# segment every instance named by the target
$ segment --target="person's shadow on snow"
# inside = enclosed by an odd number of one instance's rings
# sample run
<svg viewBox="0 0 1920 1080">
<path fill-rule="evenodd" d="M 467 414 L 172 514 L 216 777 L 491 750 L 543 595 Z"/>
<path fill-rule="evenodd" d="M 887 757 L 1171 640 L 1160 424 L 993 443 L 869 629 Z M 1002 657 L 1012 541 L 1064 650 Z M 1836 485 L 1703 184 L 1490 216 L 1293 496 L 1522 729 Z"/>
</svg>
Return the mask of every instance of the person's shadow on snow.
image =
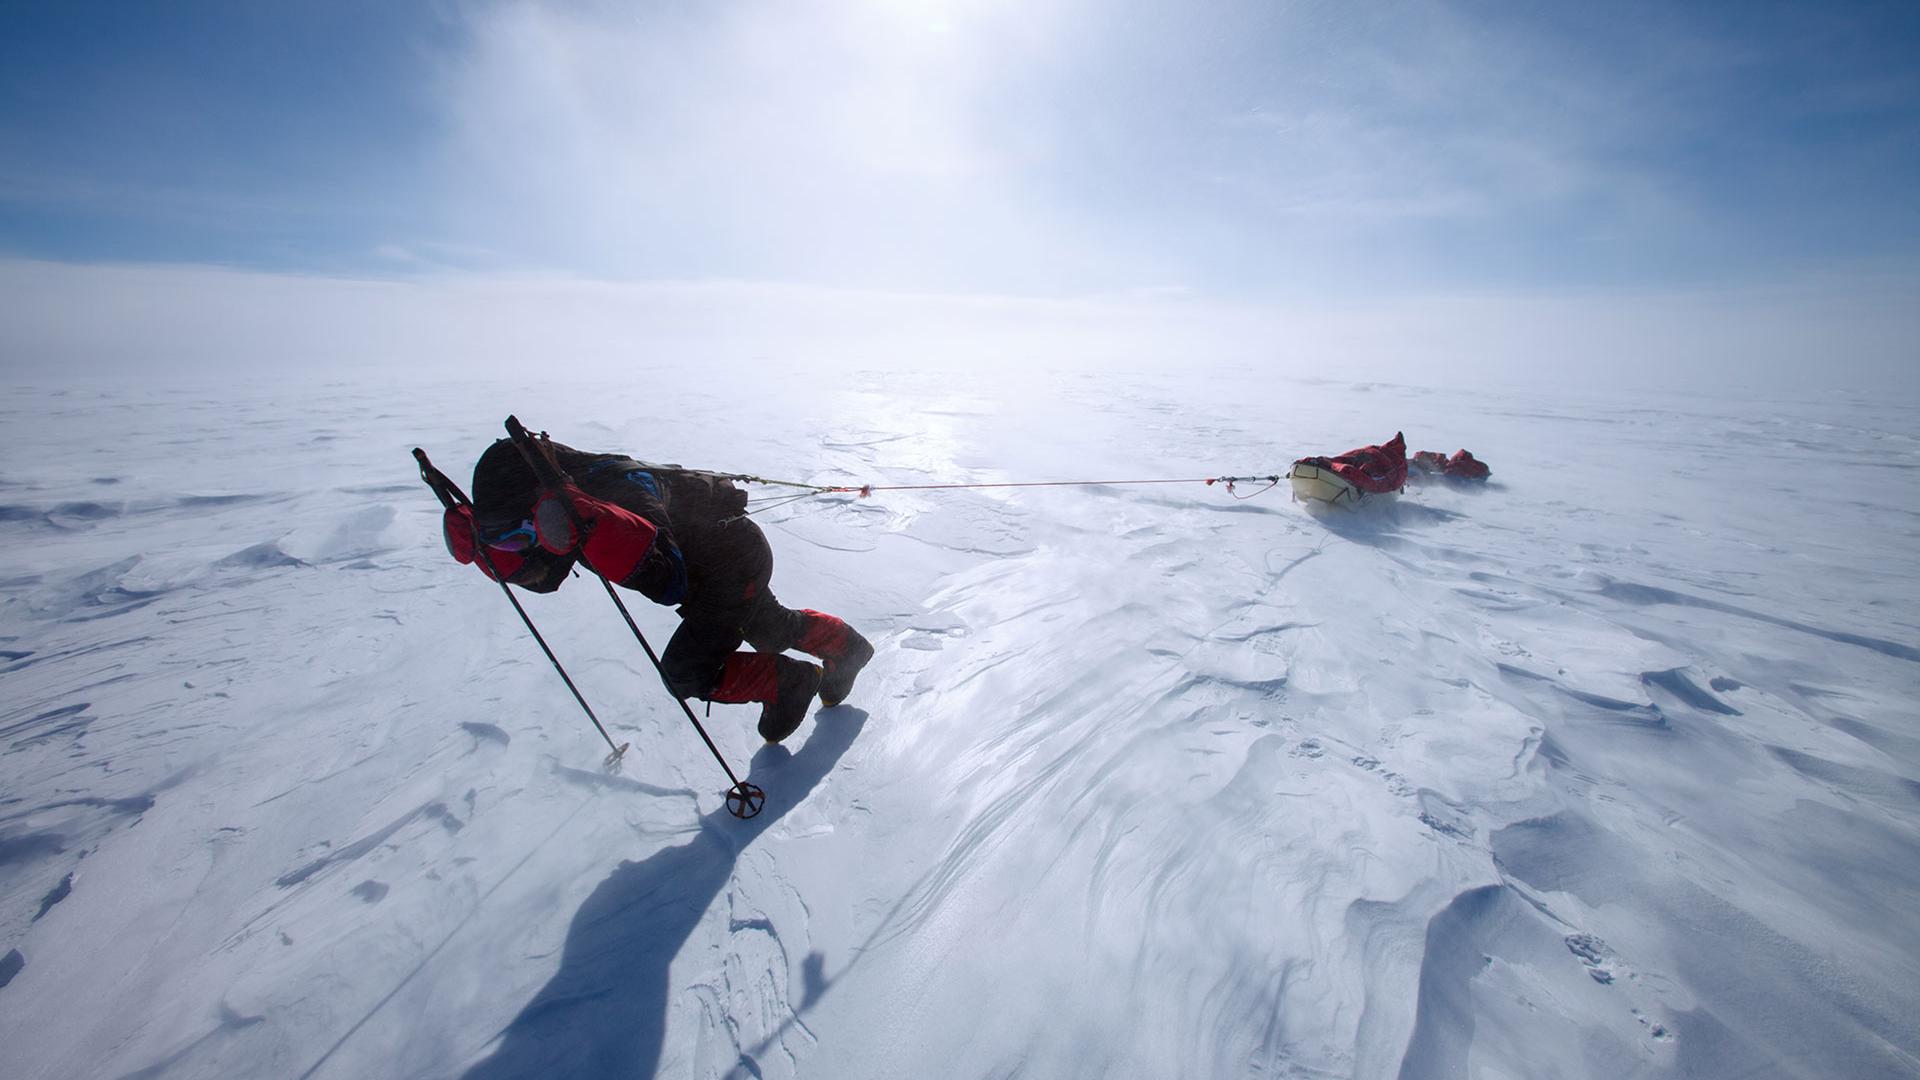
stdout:
<svg viewBox="0 0 1920 1080">
<path fill-rule="evenodd" d="M 466 1072 L 464 1080 L 520 1080 L 533 1077 L 652 1077 L 660 1060 L 668 1004 L 670 964 L 730 877 L 744 847 L 805 798 L 849 749 L 868 717 L 864 711 L 844 706 L 818 712 L 813 729 L 796 754 L 770 745 L 754 755 L 747 778 L 766 789 L 765 809 L 753 819 L 737 820 L 722 808 L 705 815 L 694 838 L 637 862 L 624 862 L 584 901 L 569 929 L 559 970 L 501 1033 L 496 1051 Z"/>
</svg>

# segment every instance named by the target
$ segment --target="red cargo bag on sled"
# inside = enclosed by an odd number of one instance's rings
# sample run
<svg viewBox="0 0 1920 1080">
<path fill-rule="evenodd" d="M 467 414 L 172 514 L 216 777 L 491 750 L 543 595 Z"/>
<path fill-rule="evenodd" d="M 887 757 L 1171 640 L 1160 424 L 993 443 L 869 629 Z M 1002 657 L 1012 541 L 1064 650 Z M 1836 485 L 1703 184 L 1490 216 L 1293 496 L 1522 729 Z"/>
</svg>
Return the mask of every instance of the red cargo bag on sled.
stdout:
<svg viewBox="0 0 1920 1080">
<path fill-rule="evenodd" d="M 1406 444 L 1402 433 L 1396 433 L 1393 439 L 1383 444 L 1365 446 L 1334 457 L 1316 456 L 1296 460 L 1288 474 L 1295 498 L 1309 503 L 1329 505 L 1350 505 L 1370 496 L 1399 492 L 1405 485 L 1407 476 Z"/>
<path fill-rule="evenodd" d="M 1490 468 L 1465 449 L 1460 449 L 1450 459 L 1439 452 L 1427 451 L 1418 452 L 1412 457 L 1413 464 L 1427 474 L 1438 474 L 1451 479 L 1470 480 L 1486 480 L 1490 475 Z"/>
</svg>

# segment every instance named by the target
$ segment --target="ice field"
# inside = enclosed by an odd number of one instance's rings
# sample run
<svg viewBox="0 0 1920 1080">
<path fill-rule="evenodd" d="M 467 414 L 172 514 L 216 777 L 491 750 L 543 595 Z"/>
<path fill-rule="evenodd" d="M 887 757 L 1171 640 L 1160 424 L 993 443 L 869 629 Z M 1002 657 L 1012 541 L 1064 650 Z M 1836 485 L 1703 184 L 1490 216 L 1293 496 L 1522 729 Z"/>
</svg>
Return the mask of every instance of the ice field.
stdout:
<svg viewBox="0 0 1920 1080">
<path fill-rule="evenodd" d="M 1855 392 L 1667 394 L 1281 380 L 1250 373 L 788 373 L 663 371 L 557 389 L 458 380 L 24 385 L 6 394 L 0 519 L 0 1038 L 8 1077 L 1515 1077 L 1896 1077 L 1920 1070 L 1920 402 Z M 412 446 L 462 483 L 508 412 L 579 448 L 822 484 L 1149 478 L 1283 472 L 1292 459 L 1407 435 L 1410 449 L 1470 449 L 1495 471 L 1484 487 L 1416 480 L 1401 497 L 1317 517 L 1277 490 L 1176 485 L 829 495 L 765 511 L 781 600 L 845 616 L 879 647 L 848 705 L 816 713 L 783 748 L 759 748 L 750 706 L 715 706 L 708 726 L 724 754 L 770 796 L 764 815 L 742 823 L 721 809 L 724 778 L 593 580 L 525 602 L 598 714 L 633 748 L 617 774 L 600 770 L 604 747 L 492 583 L 448 558 Z M 642 630 L 662 645 L 675 616 L 632 596 Z"/>
</svg>

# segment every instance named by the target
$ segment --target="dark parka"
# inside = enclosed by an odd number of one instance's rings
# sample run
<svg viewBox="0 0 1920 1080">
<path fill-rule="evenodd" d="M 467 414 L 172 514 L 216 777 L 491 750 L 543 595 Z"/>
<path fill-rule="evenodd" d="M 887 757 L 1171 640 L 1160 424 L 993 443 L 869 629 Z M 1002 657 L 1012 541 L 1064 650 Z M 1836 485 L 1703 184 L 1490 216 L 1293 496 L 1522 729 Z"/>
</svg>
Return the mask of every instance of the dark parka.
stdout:
<svg viewBox="0 0 1920 1080">
<path fill-rule="evenodd" d="M 748 496 L 729 479 L 716 473 L 643 462 L 625 455 L 589 453 L 550 442 L 562 471 L 586 494 L 615 504 L 646 519 L 660 531 L 642 567 L 621 584 L 677 609 L 683 622 L 663 656 L 670 685 L 683 697 L 706 697 L 729 653 L 744 640 L 757 649 L 776 653 L 792 647 L 804 631 L 805 617 L 780 605 L 768 589 L 773 566 L 772 551 L 759 527 L 744 514 Z M 536 477 L 510 439 L 496 441 L 477 461 L 472 487 L 476 521 L 483 536 L 501 535 L 529 518 L 539 493 Z M 577 557 L 556 555 L 535 547 L 528 550 L 526 562 L 507 578 L 511 583 L 538 593 L 556 590 L 573 569 Z"/>
</svg>

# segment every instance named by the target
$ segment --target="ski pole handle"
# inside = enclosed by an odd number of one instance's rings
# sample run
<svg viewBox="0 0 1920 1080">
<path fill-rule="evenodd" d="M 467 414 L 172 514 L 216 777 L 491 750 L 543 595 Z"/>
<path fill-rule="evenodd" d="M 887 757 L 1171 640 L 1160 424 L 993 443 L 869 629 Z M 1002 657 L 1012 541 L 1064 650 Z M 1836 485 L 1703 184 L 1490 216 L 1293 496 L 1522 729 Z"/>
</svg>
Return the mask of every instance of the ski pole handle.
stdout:
<svg viewBox="0 0 1920 1080">
<path fill-rule="evenodd" d="M 535 476 L 540 492 L 532 515 L 541 548 L 556 555 L 577 554 L 588 532 L 587 525 L 573 497 L 580 492 L 560 466 L 544 435 L 538 440 L 513 415 L 506 419 L 506 427 L 515 448 Z"/>
<path fill-rule="evenodd" d="M 551 447 L 528 431 L 515 416 L 510 415 L 504 423 L 510 438 L 521 452 L 543 488 L 558 490 L 569 485 L 572 481 L 560 467 L 552 452 Z"/>
<path fill-rule="evenodd" d="M 424 450 L 417 447 L 411 452 L 419 466 L 422 480 L 430 487 L 442 503 L 444 509 L 451 509 L 467 503 L 467 499 L 454 482 L 433 466 Z"/>
</svg>

